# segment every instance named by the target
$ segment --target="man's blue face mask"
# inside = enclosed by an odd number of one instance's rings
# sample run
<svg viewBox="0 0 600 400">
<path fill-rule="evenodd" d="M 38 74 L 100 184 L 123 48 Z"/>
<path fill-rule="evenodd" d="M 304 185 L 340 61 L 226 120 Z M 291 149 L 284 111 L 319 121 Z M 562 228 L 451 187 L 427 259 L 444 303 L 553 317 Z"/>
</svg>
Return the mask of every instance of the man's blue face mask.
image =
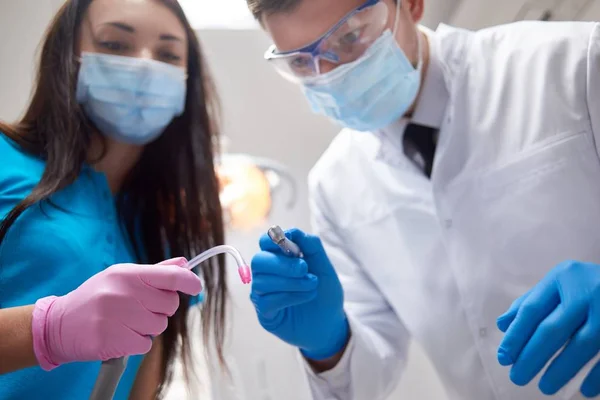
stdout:
<svg viewBox="0 0 600 400">
<path fill-rule="evenodd" d="M 418 48 L 419 60 L 416 69 L 397 43 L 394 35 L 399 18 L 400 2 L 398 3 L 394 32 L 387 30 L 374 42 L 360 58 L 353 62 L 342 65 L 327 73 L 312 77 L 305 78 L 301 81 L 304 93 L 315 113 L 325 115 L 344 126 L 359 131 L 372 131 L 384 128 L 403 116 L 409 109 L 417 97 L 421 82 L 422 57 L 420 35 Z"/>
<path fill-rule="evenodd" d="M 77 100 L 82 106 L 87 116 L 104 135 L 124 143 L 143 145 L 147 144 L 158 138 L 173 119 L 184 112 L 186 97 L 186 74 L 184 69 L 157 61 L 145 59 L 93 53 L 83 53 L 77 87 Z"/>
</svg>

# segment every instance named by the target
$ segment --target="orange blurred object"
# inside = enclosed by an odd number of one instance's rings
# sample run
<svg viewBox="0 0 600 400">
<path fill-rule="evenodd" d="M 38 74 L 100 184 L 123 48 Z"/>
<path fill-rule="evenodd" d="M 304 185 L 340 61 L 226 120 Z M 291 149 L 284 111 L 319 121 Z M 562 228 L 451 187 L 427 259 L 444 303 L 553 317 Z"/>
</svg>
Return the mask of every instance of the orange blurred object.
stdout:
<svg viewBox="0 0 600 400">
<path fill-rule="evenodd" d="M 221 164 L 217 168 L 217 175 L 221 186 L 220 197 L 227 224 L 234 229 L 249 230 L 264 223 L 271 209 L 272 204 L 271 187 L 268 179 L 263 170 L 248 161 L 238 161 Z"/>
</svg>

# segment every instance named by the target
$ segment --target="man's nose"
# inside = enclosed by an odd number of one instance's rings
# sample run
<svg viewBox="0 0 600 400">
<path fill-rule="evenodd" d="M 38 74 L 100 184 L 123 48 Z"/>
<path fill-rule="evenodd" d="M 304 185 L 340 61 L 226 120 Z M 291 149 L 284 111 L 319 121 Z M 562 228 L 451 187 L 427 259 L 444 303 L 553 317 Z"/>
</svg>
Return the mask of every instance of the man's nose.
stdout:
<svg viewBox="0 0 600 400">
<path fill-rule="evenodd" d="M 324 74 L 331 71 L 335 69 L 338 65 L 329 61 L 325 60 L 319 60 L 319 70 L 320 74 Z"/>
</svg>

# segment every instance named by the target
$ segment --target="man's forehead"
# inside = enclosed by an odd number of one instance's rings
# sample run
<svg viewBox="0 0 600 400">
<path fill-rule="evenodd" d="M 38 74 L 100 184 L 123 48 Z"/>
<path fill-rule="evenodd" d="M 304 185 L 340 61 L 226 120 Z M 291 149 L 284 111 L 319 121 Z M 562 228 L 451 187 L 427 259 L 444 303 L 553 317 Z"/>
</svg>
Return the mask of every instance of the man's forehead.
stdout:
<svg viewBox="0 0 600 400">
<path fill-rule="evenodd" d="M 263 16 L 263 25 L 272 38 L 276 46 L 279 51 L 286 51 L 300 48 L 313 42 L 324 34 L 336 24 L 342 18 L 353 10 L 365 3 L 365 0 L 302 0 L 297 7 L 290 11 L 272 14 Z"/>
</svg>

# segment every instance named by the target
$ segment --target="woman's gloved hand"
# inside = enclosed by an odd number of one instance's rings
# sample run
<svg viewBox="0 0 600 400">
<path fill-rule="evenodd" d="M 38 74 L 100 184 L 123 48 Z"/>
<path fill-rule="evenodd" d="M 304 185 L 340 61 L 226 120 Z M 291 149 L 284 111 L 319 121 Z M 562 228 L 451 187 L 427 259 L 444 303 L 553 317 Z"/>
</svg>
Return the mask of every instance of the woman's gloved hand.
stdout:
<svg viewBox="0 0 600 400">
<path fill-rule="evenodd" d="M 103 361 L 130 355 L 145 354 L 152 348 L 152 336 L 160 335 L 167 327 L 168 317 L 173 315 L 179 307 L 179 292 L 196 296 L 202 289 L 199 277 L 184 267 L 188 264 L 185 258 L 177 258 L 154 265 L 121 264 L 112 266 L 92 277 L 75 290 L 61 297 L 52 296 L 38 300 L 34 307 L 32 327 L 35 354 L 40 366 L 46 370 L 50 370 L 62 364 L 78 361 Z"/>
<path fill-rule="evenodd" d="M 260 324 L 267 330 L 289 344 L 300 348 L 305 357 L 315 360 L 322 360 L 332 357 L 342 350 L 348 341 L 349 331 L 347 319 L 343 309 L 343 291 L 336 273 L 327 256 L 319 238 L 308 235 L 299 230 L 286 231 L 286 236 L 298 245 L 304 255 L 304 259 L 287 257 L 265 234 L 260 240 L 261 252 L 254 256 L 251 264 L 253 275 L 251 299 L 255 306 Z"/>
<path fill-rule="evenodd" d="M 548 273 L 546 277 L 531 290 L 516 300 L 506 313 L 498 319 L 498 328 L 506 333 L 498 351 L 499 362 L 503 365 L 512 365 L 510 376 L 512 381 L 518 385 L 528 384 L 550 362 L 540 381 L 539 386 L 543 394 L 554 395 L 575 376 L 600 351 L 600 265 L 571 261 L 561 264 Z M 581 393 L 587 397 L 593 397 L 600 394 L 600 364 L 596 364 L 582 384 Z M 552 359 L 558 351 L 558 356 Z"/>
</svg>

